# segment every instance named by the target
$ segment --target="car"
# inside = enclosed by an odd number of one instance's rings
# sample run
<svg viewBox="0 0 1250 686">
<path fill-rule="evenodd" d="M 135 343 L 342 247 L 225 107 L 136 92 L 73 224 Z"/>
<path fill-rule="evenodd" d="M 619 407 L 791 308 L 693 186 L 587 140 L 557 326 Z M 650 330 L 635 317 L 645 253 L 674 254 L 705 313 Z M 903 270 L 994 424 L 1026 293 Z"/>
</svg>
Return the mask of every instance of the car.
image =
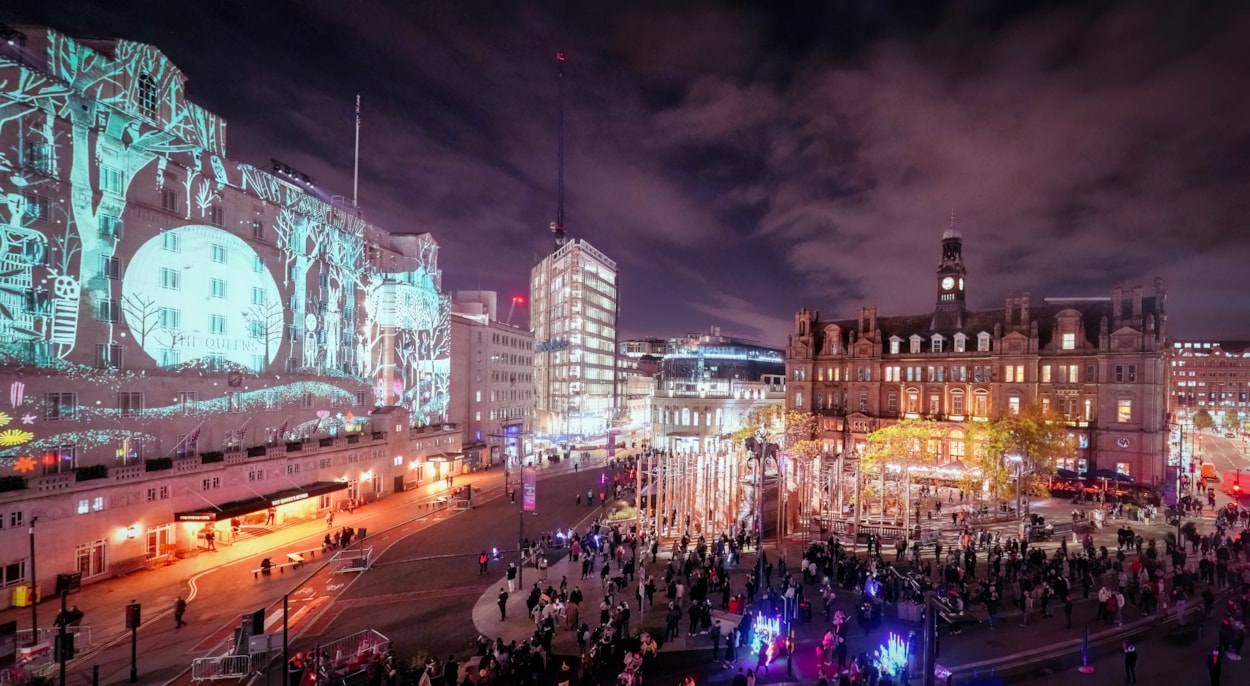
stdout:
<svg viewBox="0 0 1250 686">
<path fill-rule="evenodd" d="M 1225 438 L 1234 438 L 1236 437 L 1234 433 L 1232 432 L 1225 432 L 1224 435 Z"/>
</svg>

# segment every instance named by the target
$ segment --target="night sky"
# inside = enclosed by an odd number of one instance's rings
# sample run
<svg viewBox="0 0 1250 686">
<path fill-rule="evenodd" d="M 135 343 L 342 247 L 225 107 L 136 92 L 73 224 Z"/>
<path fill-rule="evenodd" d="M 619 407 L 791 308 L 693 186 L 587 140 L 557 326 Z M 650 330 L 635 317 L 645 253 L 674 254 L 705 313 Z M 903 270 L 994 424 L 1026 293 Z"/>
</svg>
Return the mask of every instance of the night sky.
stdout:
<svg viewBox="0 0 1250 686">
<path fill-rule="evenodd" d="M 367 219 L 392 232 L 430 232 L 440 244 L 445 288 L 525 293 L 530 266 L 551 248 L 556 192 L 556 51 L 566 52 L 566 216 L 570 237 L 585 238 L 621 265 L 621 336 L 669 336 L 721 326 L 722 332 L 781 346 L 797 308 L 809 306 L 828 318 L 854 316 L 861 304 L 876 304 L 882 316 L 932 311 L 941 234 L 952 222 L 963 234 L 970 306 L 1000 308 L 1007 293 L 1028 290 L 1034 296 L 1106 296 L 1114 284 L 1150 286 L 1156 275 L 1167 281 L 1170 338 L 1250 338 L 1250 5 L 1240 2 L 1029 2 L 1024 0 L 739 2 L 300 1 L 92 1 L 18 0 L 0 11 L 0 22 L 46 24 L 74 36 L 127 38 L 157 45 L 188 75 L 190 98 L 229 121 L 229 156 L 267 167 L 272 156 L 314 177 L 325 192 L 351 196 L 354 97 L 363 96 L 360 200 Z"/>
</svg>

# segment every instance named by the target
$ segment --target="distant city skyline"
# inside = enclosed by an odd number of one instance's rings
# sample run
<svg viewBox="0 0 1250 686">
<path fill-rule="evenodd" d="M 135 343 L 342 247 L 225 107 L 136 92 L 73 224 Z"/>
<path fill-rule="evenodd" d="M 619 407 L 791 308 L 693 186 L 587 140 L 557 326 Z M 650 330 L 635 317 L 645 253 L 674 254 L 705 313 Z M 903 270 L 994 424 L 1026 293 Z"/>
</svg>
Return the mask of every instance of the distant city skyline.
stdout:
<svg viewBox="0 0 1250 686">
<path fill-rule="evenodd" d="M 1243 228 L 1250 211 L 1250 96 L 1240 82 L 1250 63 L 1250 11 L 1234 1 L 1187 5 L 1065 2 L 903 3 L 776 9 L 771 4 L 633 3 L 603 7 L 566 3 L 465 3 L 403 6 L 377 2 L 125 3 L 20 0 L 0 17 L 5 24 L 44 24 L 76 36 L 120 37 L 153 44 L 185 72 L 190 98 L 228 121 L 230 157 L 266 166 L 273 157 L 313 177 L 320 192 L 351 196 L 355 94 L 362 97 L 360 202 L 368 221 L 395 233 L 428 232 L 439 242 L 447 287 L 528 294 L 529 268 L 551 250 L 556 192 L 556 51 L 566 55 L 568 236 L 588 240 L 620 265 L 620 338 L 667 337 L 719 325 L 727 335 L 783 346 L 795 309 L 808 306 L 831 318 L 852 317 L 860 305 L 877 305 L 883 315 L 931 312 L 936 296 L 933 247 L 951 223 L 963 234 L 970 308 L 997 308 L 1011 294 L 1027 290 L 1035 298 L 1103 295 L 1112 284 L 1147 286 L 1159 275 L 1168 287 L 1168 335 L 1181 340 L 1247 338 L 1250 309 L 1250 235 Z"/>
</svg>

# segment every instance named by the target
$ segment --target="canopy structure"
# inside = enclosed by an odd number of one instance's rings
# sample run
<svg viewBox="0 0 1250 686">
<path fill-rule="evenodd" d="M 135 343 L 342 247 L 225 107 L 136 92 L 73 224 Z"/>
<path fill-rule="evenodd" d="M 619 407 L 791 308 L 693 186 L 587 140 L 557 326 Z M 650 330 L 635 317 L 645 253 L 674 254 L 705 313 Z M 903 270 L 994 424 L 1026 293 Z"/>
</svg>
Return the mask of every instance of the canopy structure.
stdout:
<svg viewBox="0 0 1250 686">
<path fill-rule="evenodd" d="M 194 510 L 175 513 L 175 521 L 186 522 L 205 522 L 220 521 L 299 501 L 348 488 L 347 482 L 315 482 L 305 486 L 287 489 L 263 496 L 258 496 L 243 500 L 232 501 L 216 506 L 206 506 Z"/>
</svg>

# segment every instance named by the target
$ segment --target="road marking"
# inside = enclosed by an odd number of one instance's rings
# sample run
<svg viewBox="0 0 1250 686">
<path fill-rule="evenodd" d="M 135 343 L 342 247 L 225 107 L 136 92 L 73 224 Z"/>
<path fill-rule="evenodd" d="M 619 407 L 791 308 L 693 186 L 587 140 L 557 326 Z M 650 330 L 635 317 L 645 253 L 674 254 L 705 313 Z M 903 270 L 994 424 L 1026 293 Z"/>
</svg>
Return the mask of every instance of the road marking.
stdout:
<svg viewBox="0 0 1250 686">
<path fill-rule="evenodd" d="M 342 588 L 347 584 L 343 583 L 336 583 L 334 584 L 330 584 L 325 587 L 326 592 L 332 592 Z M 310 591 L 311 593 L 311 589 L 307 589 Z"/>
<path fill-rule="evenodd" d="M 304 587 L 292 594 L 297 597 L 306 595 L 311 597 L 315 591 L 310 587 Z"/>
</svg>

